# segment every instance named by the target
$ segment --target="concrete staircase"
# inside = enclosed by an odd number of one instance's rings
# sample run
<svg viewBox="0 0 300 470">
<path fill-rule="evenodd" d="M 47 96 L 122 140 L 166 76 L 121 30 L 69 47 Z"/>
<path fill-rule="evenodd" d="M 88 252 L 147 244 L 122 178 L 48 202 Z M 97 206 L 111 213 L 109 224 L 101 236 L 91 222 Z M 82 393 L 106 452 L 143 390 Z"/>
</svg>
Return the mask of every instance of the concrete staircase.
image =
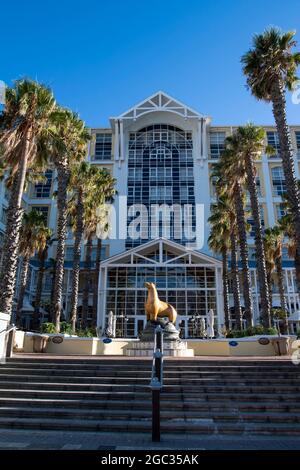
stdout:
<svg viewBox="0 0 300 470">
<path fill-rule="evenodd" d="M 47 358 L 26 358 L 16 356 L 0 367 L 0 429 L 41 429 L 45 430 L 151 432 L 151 393 L 149 387 L 152 361 L 144 359 L 113 358 L 109 359 Z M 295 366 L 289 361 L 235 361 L 201 360 L 195 358 L 186 360 L 171 359 L 165 361 L 164 387 L 162 395 L 162 431 L 173 433 L 195 433 L 204 434 L 300 436 L 300 366 Z"/>
</svg>

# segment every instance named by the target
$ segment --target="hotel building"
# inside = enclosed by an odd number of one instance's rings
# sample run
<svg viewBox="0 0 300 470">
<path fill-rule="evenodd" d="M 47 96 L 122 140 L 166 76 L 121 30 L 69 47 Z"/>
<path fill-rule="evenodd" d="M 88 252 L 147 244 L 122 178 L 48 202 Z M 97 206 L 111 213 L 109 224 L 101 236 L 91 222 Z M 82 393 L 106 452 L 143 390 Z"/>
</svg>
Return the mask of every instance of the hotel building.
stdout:
<svg viewBox="0 0 300 470">
<path fill-rule="evenodd" d="M 223 324 L 222 271 L 221 262 L 208 248 L 210 204 L 215 200 L 214 182 L 210 177 L 213 167 L 218 160 L 224 147 L 224 139 L 234 131 L 235 126 L 214 126 L 211 118 L 198 112 L 163 92 L 158 92 L 116 117 L 111 118 L 109 128 L 91 129 L 92 138 L 89 148 L 88 160 L 91 164 L 106 168 L 116 179 L 117 196 L 114 203 L 115 215 L 112 219 L 111 237 L 103 241 L 99 286 L 91 285 L 89 302 L 90 314 L 89 320 L 104 329 L 110 310 L 117 314 L 117 330 L 119 335 L 136 337 L 145 324 L 144 303 L 147 292 L 144 286 L 146 279 L 156 283 L 160 298 L 174 305 L 178 312 L 178 322 L 185 337 L 197 336 L 197 320 L 206 316 L 210 309 L 214 310 L 217 329 Z M 257 172 L 257 183 L 263 228 L 272 227 L 283 214 L 282 194 L 286 191 L 279 149 L 278 137 L 275 126 L 264 126 L 266 131 L 266 142 L 274 147 L 277 153 L 271 157 L 265 154 L 256 162 Z M 45 174 L 48 182 L 31 186 L 23 197 L 26 211 L 35 208 L 44 213 L 49 226 L 55 234 L 57 215 L 56 200 L 52 196 L 56 188 L 55 172 L 50 168 Z M 300 309 L 300 303 L 295 280 L 294 260 L 288 258 L 286 245 L 283 251 L 284 276 L 289 313 L 295 315 Z M 73 237 L 69 229 L 66 245 L 63 314 L 68 319 L 70 306 Z M 260 299 L 255 264 L 255 252 L 253 234 L 251 230 L 248 241 L 255 323 L 259 322 Z M 24 326 L 29 328 L 37 278 L 38 260 L 34 258 L 31 262 L 30 278 L 28 283 L 24 308 Z M 55 241 L 50 247 L 43 293 L 43 320 L 47 320 L 47 303 L 50 299 L 52 282 L 51 259 L 55 258 Z M 300 180 L 300 126 L 290 126 L 293 147 L 296 176 Z M 7 200 L 8 194 L 3 183 L 0 187 L 0 238 L 5 230 Z M 281 305 L 275 281 L 273 287 L 273 307 Z M 138 215 L 143 223 L 139 233 L 134 224 Z M 174 208 L 168 214 L 168 225 L 161 225 L 170 205 Z M 97 288 L 97 320 L 92 306 Z M 93 263 L 95 264 L 96 243 L 95 239 Z M 82 251 L 82 264 L 85 256 L 85 246 Z"/>
</svg>

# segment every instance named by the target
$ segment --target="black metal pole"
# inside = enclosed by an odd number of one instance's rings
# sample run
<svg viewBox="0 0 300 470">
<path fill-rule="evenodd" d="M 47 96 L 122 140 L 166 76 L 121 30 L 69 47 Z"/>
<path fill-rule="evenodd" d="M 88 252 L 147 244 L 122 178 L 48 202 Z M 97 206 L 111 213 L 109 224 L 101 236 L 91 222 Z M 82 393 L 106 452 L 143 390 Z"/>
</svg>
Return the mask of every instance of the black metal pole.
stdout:
<svg viewBox="0 0 300 470">
<path fill-rule="evenodd" d="M 160 442 L 160 389 L 156 390 L 152 390 L 152 441 L 155 442 Z"/>
</svg>

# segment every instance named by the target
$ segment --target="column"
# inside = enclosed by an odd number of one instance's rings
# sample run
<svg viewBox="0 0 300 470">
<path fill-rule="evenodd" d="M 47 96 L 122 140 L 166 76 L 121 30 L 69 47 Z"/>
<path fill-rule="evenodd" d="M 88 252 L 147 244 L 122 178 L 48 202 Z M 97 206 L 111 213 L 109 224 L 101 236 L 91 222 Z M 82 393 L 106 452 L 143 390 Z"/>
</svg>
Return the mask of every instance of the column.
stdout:
<svg viewBox="0 0 300 470">
<path fill-rule="evenodd" d="M 123 120 L 120 120 L 120 160 L 124 161 L 125 160 L 124 147 L 124 131 Z"/>
<path fill-rule="evenodd" d="M 114 156 L 116 161 L 120 160 L 119 159 L 119 124 L 117 118 L 115 121 L 115 125 L 114 148 Z"/>
</svg>

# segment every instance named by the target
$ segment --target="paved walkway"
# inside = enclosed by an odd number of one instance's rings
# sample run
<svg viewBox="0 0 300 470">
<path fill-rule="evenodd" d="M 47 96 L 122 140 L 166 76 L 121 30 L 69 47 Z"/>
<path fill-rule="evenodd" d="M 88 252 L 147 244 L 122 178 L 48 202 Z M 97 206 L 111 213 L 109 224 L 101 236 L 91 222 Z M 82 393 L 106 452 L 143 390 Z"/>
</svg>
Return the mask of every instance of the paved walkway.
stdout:
<svg viewBox="0 0 300 470">
<path fill-rule="evenodd" d="M 95 450 L 156 450 L 160 449 L 167 450 L 246 450 L 300 450 L 300 439 L 286 437 L 282 438 L 243 436 L 196 436 L 162 435 L 161 443 L 152 443 L 150 435 L 142 434 L 108 433 L 71 432 L 16 430 L 0 430 L 0 450 Z"/>
</svg>

